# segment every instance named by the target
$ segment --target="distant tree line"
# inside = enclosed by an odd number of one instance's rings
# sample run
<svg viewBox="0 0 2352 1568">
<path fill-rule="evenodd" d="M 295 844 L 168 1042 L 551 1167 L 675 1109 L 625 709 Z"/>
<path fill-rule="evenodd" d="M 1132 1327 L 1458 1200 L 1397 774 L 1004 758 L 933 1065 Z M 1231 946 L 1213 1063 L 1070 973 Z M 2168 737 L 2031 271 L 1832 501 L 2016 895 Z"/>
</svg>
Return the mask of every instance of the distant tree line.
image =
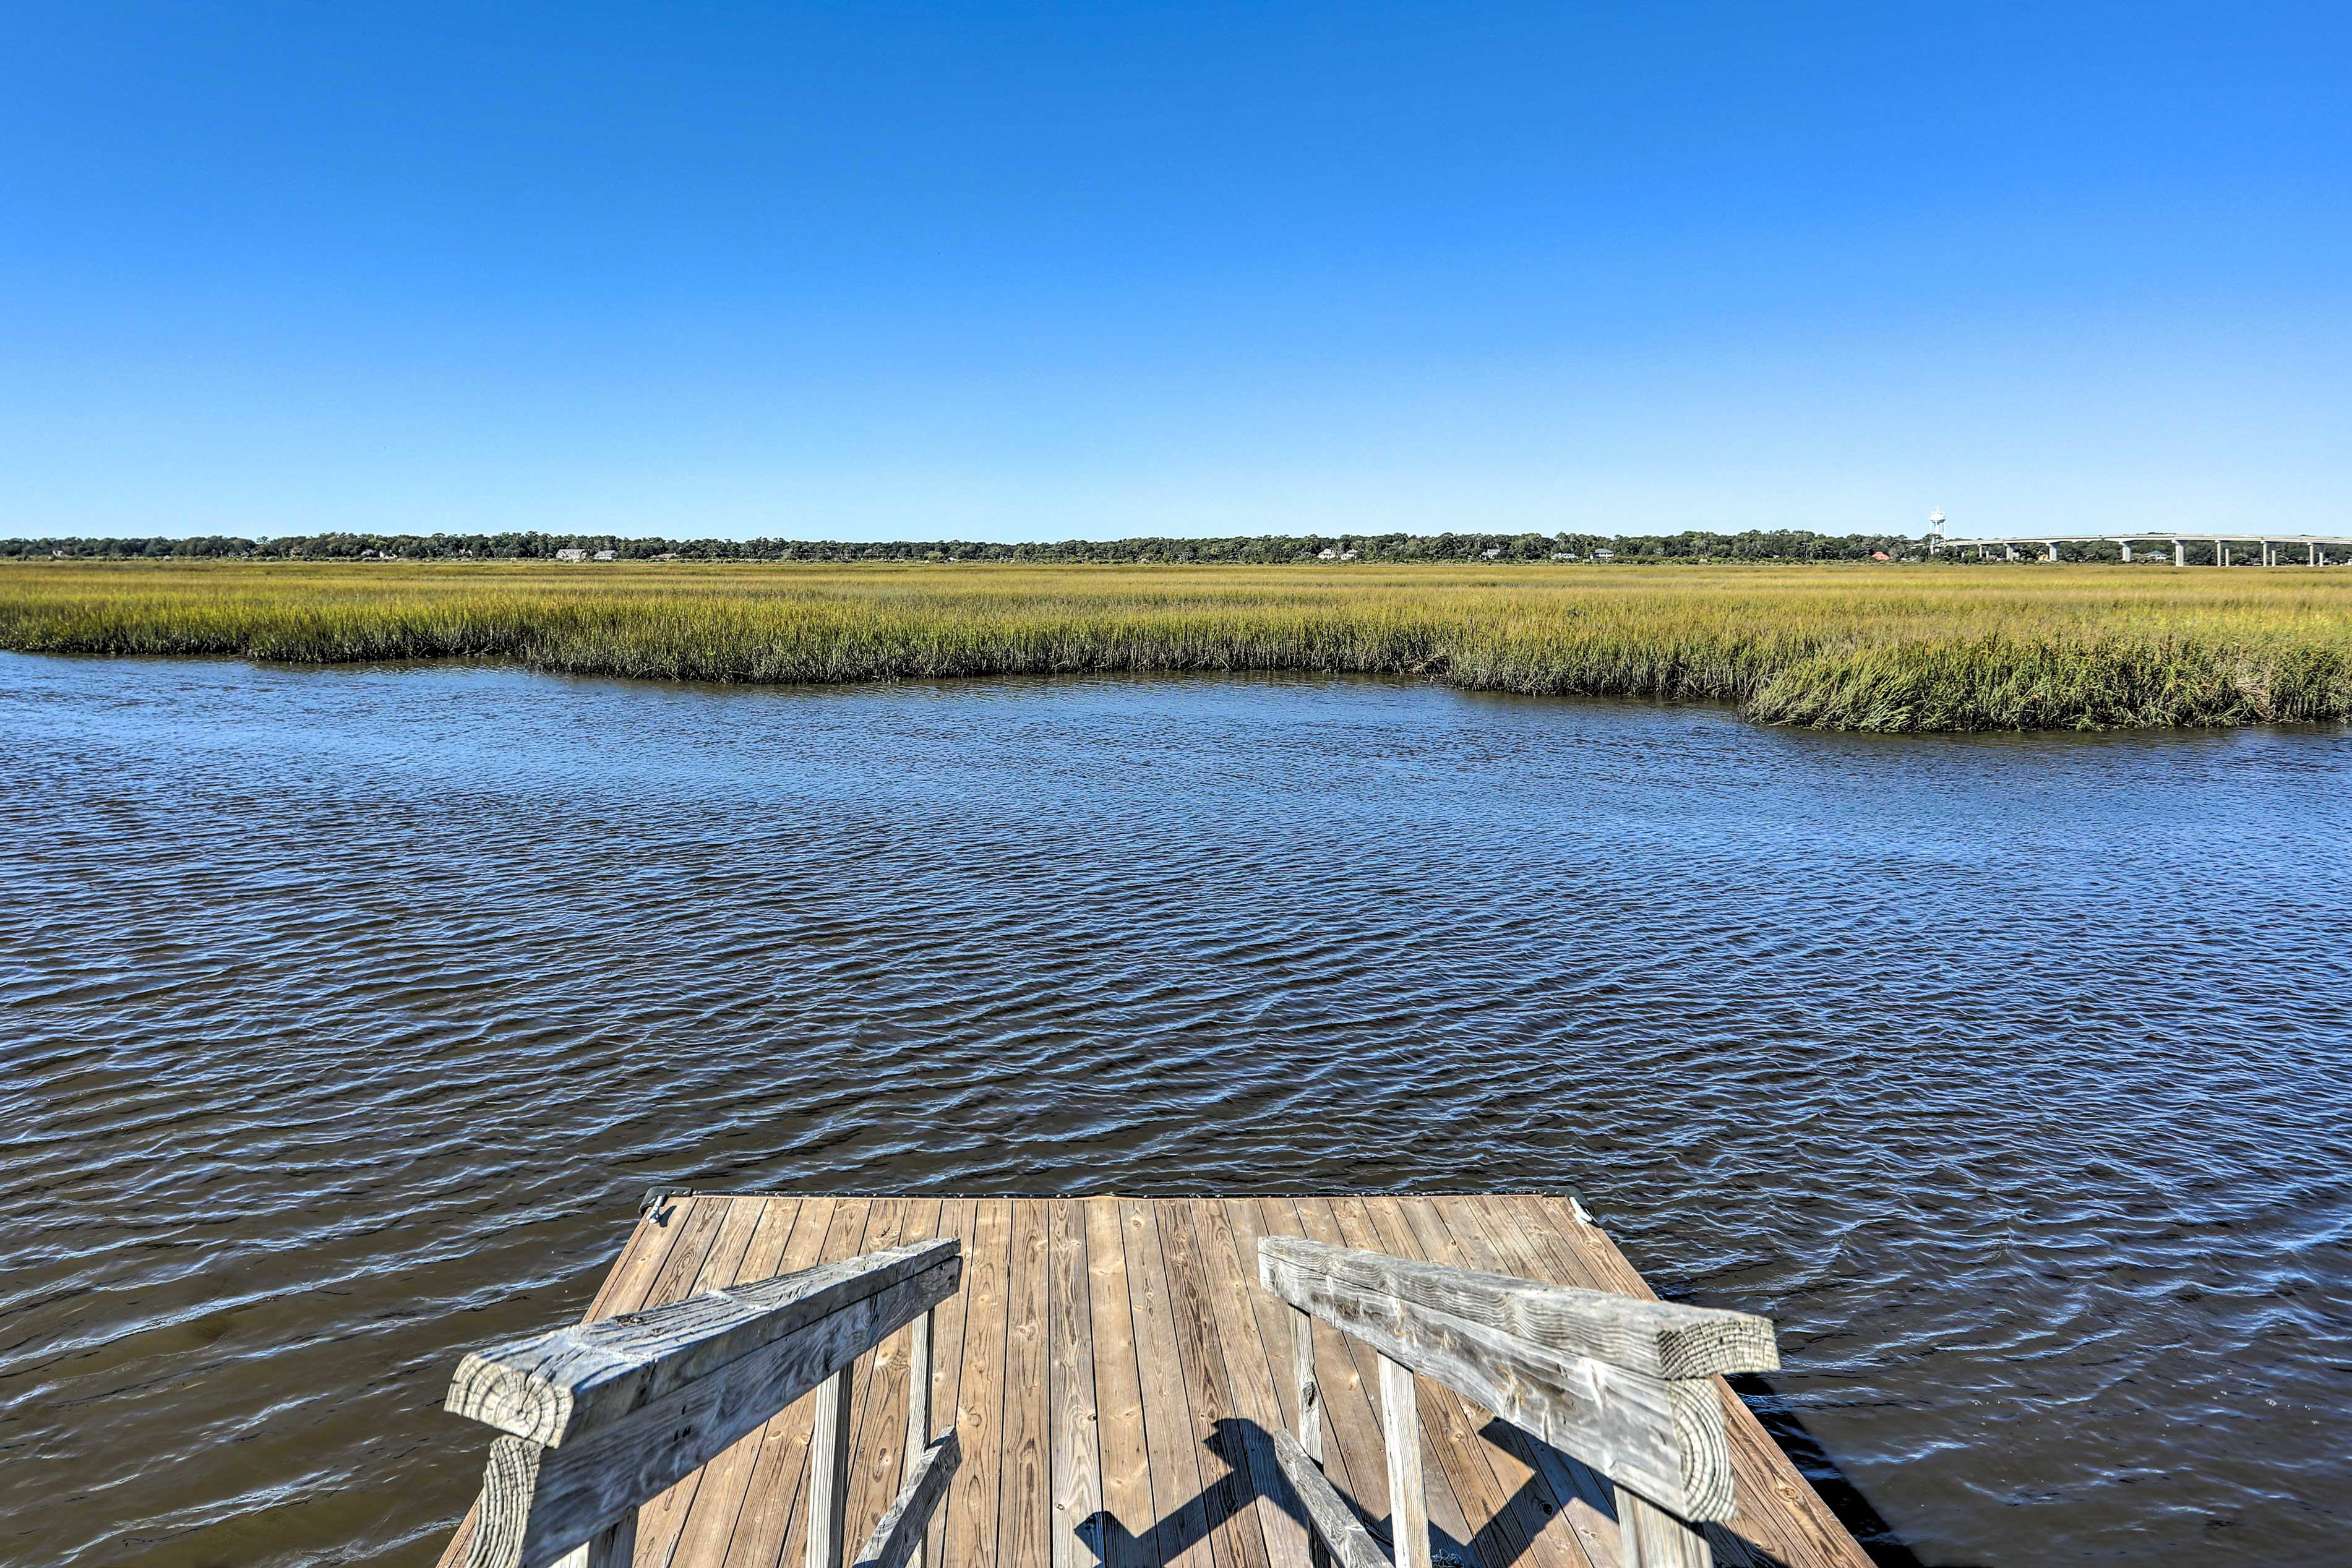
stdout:
<svg viewBox="0 0 2352 1568">
<path fill-rule="evenodd" d="M 1326 556 L 1389 562 L 1542 561 L 1564 556 L 1589 561 L 1599 551 L 1619 560 L 1817 561 L 1926 557 L 1921 540 L 1890 536 L 1831 536 L 1802 530 L 1752 530 L 1735 534 L 1691 531 L 1667 536 L 1612 536 L 1584 533 L 1302 535 L 1193 538 L 1147 538 L 1011 544 L 967 539 L 867 543 L 770 538 L 680 540 L 538 532 L 417 535 L 330 533 L 256 539 L 215 535 L 173 538 L 0 538 L 0 557 L 104 559 L 553 559 L 559 550 L 610 551 L 615 559 L 856 561 L 990 561 L 1035 563 L 1183 563 L 1276 564 L 1316 561 Z"/>
</svg>

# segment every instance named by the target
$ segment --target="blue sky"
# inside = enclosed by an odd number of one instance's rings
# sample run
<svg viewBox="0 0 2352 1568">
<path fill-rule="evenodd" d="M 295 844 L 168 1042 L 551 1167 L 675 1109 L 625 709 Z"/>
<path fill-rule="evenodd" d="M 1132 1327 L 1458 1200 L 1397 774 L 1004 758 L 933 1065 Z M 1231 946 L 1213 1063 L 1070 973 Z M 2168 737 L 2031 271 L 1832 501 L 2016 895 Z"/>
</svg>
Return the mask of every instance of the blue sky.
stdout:
<svg viewBox="0 0 2352 1568">
<path fill-rule="evenodd" d="M 1959 529 L 2352 524 L 2352 5 L 115 5 L 18 0 L 0 18 L 0 534 L 550 529 L 680 535 L 1002 538 L 1446 528 L 1658 532 L 1695 527 L 1916 532 L 1935 506 Z"/>
</svg>

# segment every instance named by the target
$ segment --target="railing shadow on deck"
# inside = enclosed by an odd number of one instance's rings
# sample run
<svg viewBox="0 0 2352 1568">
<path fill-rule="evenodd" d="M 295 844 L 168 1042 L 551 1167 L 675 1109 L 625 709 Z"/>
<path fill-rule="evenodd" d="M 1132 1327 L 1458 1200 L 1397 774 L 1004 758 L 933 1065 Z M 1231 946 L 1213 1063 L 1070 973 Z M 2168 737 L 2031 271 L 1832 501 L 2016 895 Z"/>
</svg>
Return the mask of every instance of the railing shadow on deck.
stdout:
<svg viewBox="0 0 2352 1568">
<path fill-rule="evenodd" d="M 1077 1537 L 1104 1568 L 1129 1568 L 1171 1561 L 1207 1538 L 1263 1495 L 1309 1534 L 1314 1530 L 1303 1504 L 1286 1482 L 1262 1492 L 1252 1479 L 1251 1444 L 1272 1451 L 1272 1435 L 1255 1420 L 1227 1417 L 1214 1423 L 1214 1435 L 1201 1445 L 1227 1467 L 1224 1474 L 1204 1483 L 1201 1492 L 1168 1511 L 1139 1533 L 1131 1531 L 1107 1510 L 1098 1510 L 1075 1527 Z M 1570 1500 L 1554 1497 L 1538 1471 L 1465 1543 L 1431 1523 L 1433 1560 L 1475 1568 L 1509 1568 L 1528 1552 L 1520 1529 L 1506 1521 L 1531 1507 L 1549 1523 Z M 1490 1420 L 1480 1435 L 1535 1471 L 1533 1448 L 1539 1440 L 1497 1418 Z M 1743 1561 L 1754 1568 L 1788 1568 L 1780 1559 L 1744 1541 L 1738 1543 L 1745 1558 L 1719 1552 L 1721 1562 Z M 1353 1498 L 1343 1500 L 1381 1545 L 1394 1551 L 1388 1520 L 1371 1518 Z M 1616 1521 L 1609 1482 L 1596 1476 L 1590 1501 L 1601 1517 Z M 1563 1454 L 1569 1464 L 1582 1471 L 1580 1463 Z"/>
</svg>

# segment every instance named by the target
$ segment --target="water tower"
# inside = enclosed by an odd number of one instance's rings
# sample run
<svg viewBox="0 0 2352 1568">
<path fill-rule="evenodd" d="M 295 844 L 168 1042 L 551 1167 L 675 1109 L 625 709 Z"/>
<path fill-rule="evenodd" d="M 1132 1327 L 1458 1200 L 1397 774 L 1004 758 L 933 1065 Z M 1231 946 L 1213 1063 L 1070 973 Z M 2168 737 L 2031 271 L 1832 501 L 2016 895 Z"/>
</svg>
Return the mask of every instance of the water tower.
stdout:
<svg viewBox="0 0 2352 1568">
<path fill-rule="evenodd" d="M 1939 509 L 1931 512 L 1928 521 L 1928 530 L 1927 541 L 1930 555 L 1939 552 L 1943 540 L 1943 528 L 1946 518 Z"/>
</svg>

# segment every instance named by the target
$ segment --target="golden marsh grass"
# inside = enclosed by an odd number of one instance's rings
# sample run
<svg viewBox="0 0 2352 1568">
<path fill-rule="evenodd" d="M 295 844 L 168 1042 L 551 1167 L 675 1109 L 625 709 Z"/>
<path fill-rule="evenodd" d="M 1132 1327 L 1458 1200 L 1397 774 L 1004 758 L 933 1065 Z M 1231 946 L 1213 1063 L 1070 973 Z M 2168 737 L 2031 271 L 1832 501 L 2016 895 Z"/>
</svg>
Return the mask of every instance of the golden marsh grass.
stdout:
<svg viewBox="0 0 2352 1568">
<path fill-rule="evenodd" d="M 28 652 L 230 656 L 300 664 L 427 659 L 487 660 L 575 674 L 768 684 L 1089 672 L 1291 671 L 1412 675 L 1478 690 L 1732 702 L 1760 721 L 1894 732 L 2200 725 L 2352 719 L 2352 570 L 2062 566 L 1395 566 L 1295 567 L 441 563 L 306 564 L 34 561 L 0 564 L 0 648 Z"/>
</svg>

